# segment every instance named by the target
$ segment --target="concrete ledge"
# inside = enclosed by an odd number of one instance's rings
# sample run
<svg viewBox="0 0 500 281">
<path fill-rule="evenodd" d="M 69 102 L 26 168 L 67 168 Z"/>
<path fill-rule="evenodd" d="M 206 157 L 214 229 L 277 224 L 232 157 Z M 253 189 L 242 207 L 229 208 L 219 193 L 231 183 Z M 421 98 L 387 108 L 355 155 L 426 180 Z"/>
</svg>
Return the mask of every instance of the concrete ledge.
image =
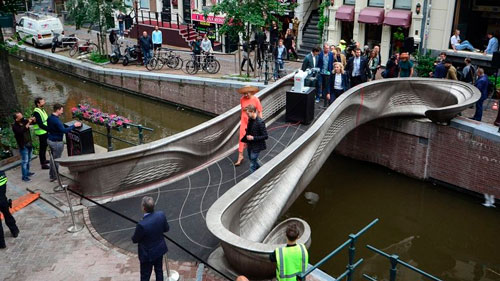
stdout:
<svg viewBox="0 0 500 281">
<path fill-rule="evenodd" d="M 457 117 L 450 122 L 450 127 L 458 129 L 472 134 L 495 142 L 500 144 L 500 135 L 498 127 L 488 124 L 462 117 Z"/>
</svg>

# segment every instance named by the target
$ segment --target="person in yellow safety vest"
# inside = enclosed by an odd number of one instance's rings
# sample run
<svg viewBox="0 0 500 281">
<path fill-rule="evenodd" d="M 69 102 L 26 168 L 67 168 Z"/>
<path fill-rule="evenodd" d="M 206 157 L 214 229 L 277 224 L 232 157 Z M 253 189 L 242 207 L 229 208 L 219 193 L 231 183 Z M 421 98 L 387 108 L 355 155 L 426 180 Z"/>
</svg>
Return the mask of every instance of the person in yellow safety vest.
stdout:
<svg viewBox="0 0 500 281">
<path fill-rule="evenodd" d="M 286 230 L 287 244 L 285 247 L 281 247 L 275 250 L 270 256 L 270 261 L 277 263 L 276 274 L 277 281 L 293 281 L 300 280 L 297 275 L 306 271 L 308 264 L 308 253 L 304 244 L 296 243 L 297 238 L 300 236 L 300 232 L 296 224 L 289 224 Z"/>
<path fill-rule="evenodd" d="M 9 208 L 9 202 L 6 196 L 7 178 L 4 172 L 0 170 L 0 211 L 3 215 L 5 219 L 5 222 L 11 233 L 13 237 L 17 237 L 19 233 L 19 230 L 16 224 L 15 220 L 11 214 Z M 0 249 L 6 248 L 4 237 L 3 226 L 2 228 L 2 223 L 0 220 Z"/>
<path fill-rule="evenodd" d="M 340 48 L 343 53 L 346 48 L 346 41 L 344 40 L 340 40 L 338 47 Z"/>
<path fill-rule="evenodd" d="M 33 127 L 35 133 L 39 139 L 39 157 L 42 170 L 43 169 L 50 169 L 49 162 L 46 158 L 46 153 L 48 144 L 47 143 L 48 134 L 47 131 L 47 123 L 48 115 L 44 109 L 45 101 L 42 97 L 38 97 L 34 99 L 35 107 L 33 115 L 36 119 L 36 123 Z"/>
</svg>

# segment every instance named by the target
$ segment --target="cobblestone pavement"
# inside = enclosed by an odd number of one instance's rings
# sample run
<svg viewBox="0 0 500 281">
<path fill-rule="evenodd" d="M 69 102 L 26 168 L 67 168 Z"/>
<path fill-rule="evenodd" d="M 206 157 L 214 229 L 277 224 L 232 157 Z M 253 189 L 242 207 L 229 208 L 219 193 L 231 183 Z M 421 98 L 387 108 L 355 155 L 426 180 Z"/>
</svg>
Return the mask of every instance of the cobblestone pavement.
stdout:
<svg viewBox="0 0 500 281">
<path fill-rule="evenodd" d="M 10 198 L 15 199 L 27 193 L 27 189 L 43 192 L 43 197 L 51 197 L 51 204 L 39 199 L 14 214 L 20 233 L 17 238 L 13 238 L 5 226 L 4 231 L 7 248 L 0 250 L 1 261 L 0 266 L 0 280 L 6 281 L 35 280 L 71 280 L 78 281 L 82 280 L 97 281 L 126 280 L 140 280 L 138 259 L 136 254 L 117 249 L 94 238 L 86 225 L 82 231 L 72 234 L 66 231 L 67 227 L 71 225 L 71 218 L 69 213 L 60 211 L 67 209 L 64 193 L 55 194 L 53 189 L 58 184 L 49 182 L 48 177 L 48 170 L 41 170 L 37 158 L 32 163 L 32 171 L 36 173 L 32 178 L 32 182 L 26 183 L 21 181 L 21 172 L 19 167 L 6 171 L 9 180 L 6 194 Z M 195 280 L 197 264 L 190 262 L 183 262 L 169 261 L 170 269 L 177 270 L 181 276 L 181 280 Z M 79 205 L 79 198 L 72 196 L 72 201 L 76 206 L 76 222 L 83 223 L 84 206 Z M 205 269 L 204 280 L 220 280 L 212 272 Z M 55 201 L 61 204 L 56 208 L 52 205 Z M 72 183 L 67 178 L 64 183 Z"/>
</svg>

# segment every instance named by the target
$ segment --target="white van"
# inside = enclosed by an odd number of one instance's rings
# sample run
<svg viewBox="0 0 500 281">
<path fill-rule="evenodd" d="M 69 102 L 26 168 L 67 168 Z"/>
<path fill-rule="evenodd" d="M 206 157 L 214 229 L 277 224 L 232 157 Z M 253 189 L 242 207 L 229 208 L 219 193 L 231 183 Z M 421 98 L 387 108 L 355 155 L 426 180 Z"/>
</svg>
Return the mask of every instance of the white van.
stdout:
<svg viewBox="0 0 500 281">
<path fill-rule="evenodd" d="M 21 38 L 25 38 L 26 36 L 30 36 L 30 38 L 27 38 L 27 42 L 32 44 L 37 47 L 45 45 L 51 45 L 53 32 L 55 33 L 64 34 L 63 30 L 63 26 L 61 22 L 58 18 L 50 16 L 33 13 L 27 13 L 27 16 L 23 16 L 18 23 L 16 29 L 17 34 Z"/>
</svg>

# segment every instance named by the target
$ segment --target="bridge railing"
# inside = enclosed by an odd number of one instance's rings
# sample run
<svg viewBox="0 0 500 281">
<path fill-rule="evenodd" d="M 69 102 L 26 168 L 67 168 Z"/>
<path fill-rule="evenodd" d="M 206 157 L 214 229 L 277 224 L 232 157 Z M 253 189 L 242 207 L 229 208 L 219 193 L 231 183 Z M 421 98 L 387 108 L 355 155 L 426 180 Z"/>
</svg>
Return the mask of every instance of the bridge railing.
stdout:
<svg viewBox="0 0 500 281">
<path fill-rule="evenodd" d="M 390 260 L 391 265 L 390 274 L 390 281 L 396 281 L 397 269 L 397 265 L 400 264 L 405 267 L 413 271 L 418 273 L 427 278 L 431 280 L 439 281 L 443 281 L 442 280 L 426 272 L 407 263 L 399 259 L 399 256 L 394 254 L 390 255 L 372 246 L 368 245 L 366 245 L 367 248 L 384 257 Z M 372 281 L 376 281 L 378 280 L 366 274 L 363 274 L 363 277 L 368 280 Z"/>
<path fill-rule="evenodd" d="M 347 276 L 347 280 L 351 281 L 353 274 L 355 270 L 363 261 L 363 259 L 360 259 L 356 262 L 354 262 L 355 258 L 355 244 L 358 238 L 379 221 L 379 219 L 377 218 L 367 225 L 357 233 L 349 235 L 349 239 L 342 244 L 326 256 L 313 266 L 309 268 L 304 273 L 297 275 L 301 280 L 305 280 L 306 276 L 308 275 L 321 266 L 329 260 L 346 247 L 349 246 L 349 258 L 347 268 L 348 269 L 334 280 L 341 280 Z"/>
</svg>

